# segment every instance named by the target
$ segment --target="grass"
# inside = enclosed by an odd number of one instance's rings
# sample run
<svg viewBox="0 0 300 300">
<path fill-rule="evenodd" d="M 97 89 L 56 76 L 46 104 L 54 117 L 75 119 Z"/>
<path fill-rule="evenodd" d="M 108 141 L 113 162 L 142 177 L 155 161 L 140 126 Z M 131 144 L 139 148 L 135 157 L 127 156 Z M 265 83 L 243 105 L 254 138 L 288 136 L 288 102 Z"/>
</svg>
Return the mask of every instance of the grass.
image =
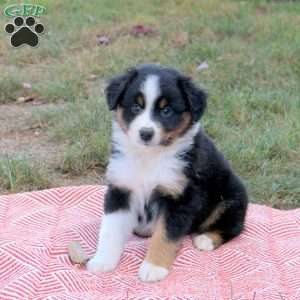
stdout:
<svg viewBox="0 0 300 300">
<path fill-rule="evenodd" d="M 96 82 L 89 88 L 90 98 L 86 99 L 80 98 L 69 104 L 63 109 L 56 109 L 56 108 L 38 113 L 35 116 L 42 125 L 48 127 L 51 131 L 52 136 L 58 141 L 68 141 L 69 147 L 66 151 L 60 168 L 62 172 L 72 173 L 74 175 L 78 175 L 88 169 L 95 168 L 99 168 L 103 170 L 106 164 L 109 155 L 110 147 L 110 115 L 106 104 L 104 100 L 104 96 L 99 97 L 100 91 L 100 83 Z"/>
<path fill-rule="evenodd" d="M 39 169 L 33 166 L 29 165 L 27 161 L 22 158 L 8 159 L 10 158 L 4 158 L 0 160 L 0 186 L 3 187 L 12 192 L 17 192 L 24 191 L 33 190 L 50 187 L 50 183 L 46 175 Z"/>
<path fill-rule="evenodd" d="M 189 1 L 170 0 L 162 1 L 155 0 L 146 2 L 129 0 L 123 1 L 40 1 L 48 8 L 48 15 L 40 19 L 47 26 L 47 33 L 41 40 L 40 48 L 34 49 L 11 49 L 4 35 L 0 40 L 0 65 L 5 75 L 0 78 L 0 102 L 14 101 L 21 93 L 21 82 L 26 81 L 32 83 L 32 88 L 40 97 L 49 101 L 63 100 L 67 103 L 64 108 L 40 113 L 37 117 L 55 139 L 67 141 L 68 145 L 61 166 L 61 172 L 80 173 L 90 168 L 105 167 L 109 151 L 109 117 L 101 89 L 106 79 L 130 66 L 144 62 L 156 62 L 179 68 L 204 86 L 210 93 L 208 111 L 203 120 L 203 125 L 238 173 L 246 182 L 252 201 L 279 207 L 296 207 L 300 205 L 300 36 L 300 3 L 296 1 L 237 1 L 233 0 Z M 152 36 L 137 38 L 130 34 L 133 25 L 144 24 L 153 28 L 155 32 Z M 95 38 L 98 34 L 111 36 L 112 43 L 106 46 L 98 46 Z M 196 71 L 197 65 L 204 61 L 208 62 L 209 68 L 201 72 Z M 97 81 L 90 81 L 91 74 L 96 77 Z M 2 18 L 0 26 L 7 22 Z"/>
</svg>

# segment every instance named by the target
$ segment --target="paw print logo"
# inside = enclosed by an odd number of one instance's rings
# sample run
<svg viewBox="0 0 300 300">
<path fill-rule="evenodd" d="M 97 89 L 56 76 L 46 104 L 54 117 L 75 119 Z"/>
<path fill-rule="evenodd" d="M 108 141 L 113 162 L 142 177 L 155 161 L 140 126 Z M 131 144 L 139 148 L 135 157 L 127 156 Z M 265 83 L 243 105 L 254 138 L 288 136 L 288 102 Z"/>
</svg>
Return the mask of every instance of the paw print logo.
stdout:
<svg viewBox="0 0 300 300">
<path fill-rule="evenodd" d="M 10 39 L 12 47 L 18 47 L 24 44 L 26 44 L 32 47 L 36 47 L 38 45 L 39 41 L 39 35 L 43 33 L 45 29 L 44 25 L 40 23 L 36 23 L 36 21 L 34 17 L 30 16 L 25 19 L 24 18 L 19 16 L 14 19 L 13 23 L 9 23 L 5 25 L 5 30 L 8 34 L 12 34 Z"/>
</svg>

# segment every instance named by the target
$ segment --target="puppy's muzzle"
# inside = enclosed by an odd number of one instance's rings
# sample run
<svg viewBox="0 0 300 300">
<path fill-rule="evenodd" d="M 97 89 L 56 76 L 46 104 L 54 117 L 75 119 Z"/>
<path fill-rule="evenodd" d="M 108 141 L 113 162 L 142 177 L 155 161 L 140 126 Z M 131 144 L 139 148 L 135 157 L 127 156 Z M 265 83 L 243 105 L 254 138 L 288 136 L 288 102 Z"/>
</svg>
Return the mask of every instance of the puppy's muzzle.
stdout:
<svg viewBox="0 0 300 300">
<path fill-rule="evenodd" d="M 141 140 L 146 143 L 149 142 L 150 142 L 154 135 L 154 130 L 151 128 L 147 128 L 145 127 L 141 129 L 140 130 L 139 132 Z"/>
</svg>

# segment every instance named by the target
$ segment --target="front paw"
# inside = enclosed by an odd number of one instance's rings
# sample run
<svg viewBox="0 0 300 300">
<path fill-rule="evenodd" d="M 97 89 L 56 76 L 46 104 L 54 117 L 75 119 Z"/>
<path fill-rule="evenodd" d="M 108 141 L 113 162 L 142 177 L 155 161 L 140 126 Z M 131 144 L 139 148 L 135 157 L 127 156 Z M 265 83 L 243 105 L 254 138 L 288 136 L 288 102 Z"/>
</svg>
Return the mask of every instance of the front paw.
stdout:
<svg viewBox="0 0 300 300">
<path fill-rule="evenodd" d="M 112 258 L 107 258 L 94 256 L 93 258 L 88 261 L 87 266 L 87 270 L 94 273 L 99 272 L 108 272 L 112 271 L 117 267 L 118 261 L 110 259 Z"/>
<path fill-rule="evenodd" d="M 168 275 L 169 271 L 169 270 L 163 267 L 155 265 L 151 263 L 144 260 L 139 270 L 139 277 L 142 281 L 147 282 L 152 282 L 159 281 L 163 279 Z"/>
</svg>

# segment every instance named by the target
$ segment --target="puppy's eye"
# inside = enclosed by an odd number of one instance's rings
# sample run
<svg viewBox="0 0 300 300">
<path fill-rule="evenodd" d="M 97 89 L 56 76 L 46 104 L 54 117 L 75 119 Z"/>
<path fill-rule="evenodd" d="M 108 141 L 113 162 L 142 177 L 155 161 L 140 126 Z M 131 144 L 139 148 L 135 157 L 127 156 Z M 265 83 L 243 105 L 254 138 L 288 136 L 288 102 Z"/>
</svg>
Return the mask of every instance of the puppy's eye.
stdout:
<svg viewBox="0 0 300 300">
<path fill-rule="evenodd" d="M 131 106 L 131 112 L 134 114 L 139 114 L 142 110 L 142 108 L 139 104 L 135 103 Z"/>
<path fill-rule="evenodd" d="M 173 111 L 171 107 L 169 106 L 164 107 L 162 110 L 161 108 L 160 114 L 161 112 L 161 116 L 167 118 L 165 117 L 170 117 L 173 113 Z"/>
</svg>

